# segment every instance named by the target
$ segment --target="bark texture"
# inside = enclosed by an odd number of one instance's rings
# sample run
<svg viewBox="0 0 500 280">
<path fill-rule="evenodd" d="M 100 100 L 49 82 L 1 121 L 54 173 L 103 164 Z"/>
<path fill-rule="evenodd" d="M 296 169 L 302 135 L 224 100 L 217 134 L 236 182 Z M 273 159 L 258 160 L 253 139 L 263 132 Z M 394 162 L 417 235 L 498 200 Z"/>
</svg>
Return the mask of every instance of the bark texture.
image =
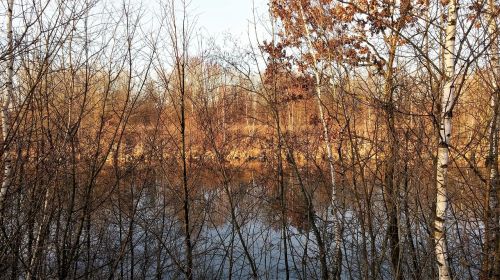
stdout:
<svg viewBox="0 0 500 280">
<path fill-rule="evenodd" d="M 14 57 L 13 53 L 14 49 L 13 42 L 13 30 L 12 25 L 14 0 L 8 0 L 7 3 L 6 28 L 7 36 L 7 54 L 6 58 L 7 62 L 6 69 L 6 77 L 4 93 L 2 97 L 1 112 L 2 131 L 3 149 L 3 161 L 4 165 L 3 180 L 0 190 L 0 212 L 3 207 L 3 203 L 8 189 L 11 184 L 12 178 L 12 158 L 9 146 L 10 119 L 9 115 L 11 104 L 11 100 L 13 93 L 13 89 Z"/>
<path fill-rule="evenodd" d="M 451 279 L 445 231 L 446 227 L 446 216 L 448 200 L 447 195 L 447 179 L 449 160 L 449 147 L 451 134 L 452 116 L 452 112 L 455 101 L 454 85 L 455 79 L 455 59 L 454 55 L 455 51 L 456 27 L 457 17 L 457 0 L 450 0 L 448 8 L 448 20 L 446 28 L 446 33 L 444 55 L 444 74 L 443 78 L 444 82 L 441 104 L 441 109 L 439 133 L 439 139 L 436 172 L 436 214 L 434 224 L 434 230 L 435 252 L 438 268 L 439 280 L 447 280 Z"/>
</svg>

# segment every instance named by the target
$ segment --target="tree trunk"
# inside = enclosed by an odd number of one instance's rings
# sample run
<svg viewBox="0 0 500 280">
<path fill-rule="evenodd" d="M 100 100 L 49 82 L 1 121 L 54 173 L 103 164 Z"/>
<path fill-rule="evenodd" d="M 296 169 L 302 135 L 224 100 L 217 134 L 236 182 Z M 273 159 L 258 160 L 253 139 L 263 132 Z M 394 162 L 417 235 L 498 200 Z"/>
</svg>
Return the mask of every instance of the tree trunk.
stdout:
<svg viewBox="0 0 500 280">
<path fill-rule="evenodd" d="M 398 151 L 396 146 L 398 142 L 396 134 L 394 110 L 393 92 L 394 86 L 393 80 L 394 78 L 393 67 L 395 59 L 397 43 L 397 36 L 392 35 L 389 44 L 389 55 L 385 79 L 384 92 L 386 100 L 384 106 L 385 111 L 387 135 L 388 139 L 387 147 L 389 152 L 385 156 L 387 157 L 385 161 L 384 192 L 384 198 L 386 206 L 388 222 L 387 233 L 389 237 L 391 260 L 392 270 L 394 279 L 402 280 L 401 265 L 401 260 L 399 234 L 398 196 L 398 190 L 394 183 L 394 177 Z"/>
<path fill-rule="evenodd" d="M 192 271 L 193 267 L 192 250 L 191 232 L 190 219 L 190 201 L 188 184 L 187 169 L 186 142 L 186 137 L 185 106 L 185 66 L 183 61 L 180 70 L 181 89 L 180 87 L 181 95 L 181 102 L 180 106 L 181 114 L 181 143 L 182 171 L 183 197 L 184 230 L 185 236 L 186 258 L 186 265 L 185 274 L 187 279 L 189 280 L 193 279 L 193 275 Z"/>
<path fill-rule="evenodd" d="M 335 179 L 335 172 L 332 148 L 330 141 L 330 134 L 323 108 L 321 87 L 320 86 L 320 77 L 317 62 L 316 55 L 314 52 L 309 30 L 306 24 L 306 20 L 302 5 L 300 5 L 300 13 L 302 20 L 310 55 L 311 55 L 313 62 L 313 70 L 315 85 L 315 93 L 317 105 L 323 130 L 324 143 L 327 153 L 327 158 L 329 167 L 331 188 L 332 193 L 331 198 L 332 226 L 334 234 L 334 249 L 335 255 L 334 259 L 335 261 L 333 269 L 333 275 L 338 279 L 340 278 L 341 258 L 341 254 L 342 230 L 338 211 L 339 209 Z"/>
<path fill-rule="evenodd" d="M 498 189 L 498 154 L 499 130 L 498 132 L 499 113 L 500 89 L 497 80 L 500 73 L 500 64 L 498 54 L 498 33 L 496 19 L 496 9 L 494 0 L 488 0 L 488 6 L 489 20 L 488 31 L 491 42 L 491 55 L 492 77 L 493 75 L 491 102 L 492 112 L 492 116 L 489 127 L 489 153 L 486 164 L 489 174 L 487 185 L 487 190 L 485 208 L 486 206 L 485 237 L 484 254 L 481 272 L 481 279 L 496 279 L 500 278 L 500 254 L 498 245 L 500 240 Z"/>
<path fill-rule="evenodd" d="M 50 187 L 45 191 L 44 200 L 42 211 L 42 217 L 38 226 L 34 244 L 32 256 L 29 262 L 29 266 L 26 275 L 26 279 L 29 280 L 35 278 L 36 280 L 38 260 L 42 257 L 44 241 L 45 236 L 49 230 L 48 225 L 49 221 L 48 220 L 48 204 L 50 200 Z"/>
<path fill-rule="evenodd" d="M 445 230 L 445 226 L 447 207 L 447 177 L 449 161 L 449 146 L 451 134 L 452 114 L 453 107 L 455 100 L 454 90 L 455 70 L 455 60 L 454 55 L 456 31 L 457 11 L 457 0 L 451 0 L 448 9 L 448 20 L 446 29 L 446 33 L 444 55 L 444 77 L 443 75 L 444 85 L 442 94 L 439 136 L 438 153 L 436 171 L 436 215 L 434 223 L 434 227 L 435 253 L 438 266 L 439 276 L 439 280 L 449 280 L 451 279 L 446 240 Z"/>
<path fill-rule="evenodd" d="M 13 42 L 13 30 L 12 26 L 13 16 L 13 10 L 14 0 L 8 0 L 7 3 L 6 29 L 7 35 L 7 54 L 6 58 L 7 62 L 6 73 L 7 75 L 5 83 L 5 92 L 1 99 L 2 105 L 1 112 L 3 151 L 3 161 L 4 165 L 3 180 L 0 190 L 0 213 L 3 213 L 3 203 L 8 189 L 12 180 L 12 158 L 9 146 L 10 139 L 8 139 L 10 130 L 10 120 L 9 116 L 11 104 L 11 100 L 13 93 L 13 69 L 14 65 Z"/>
</svg>

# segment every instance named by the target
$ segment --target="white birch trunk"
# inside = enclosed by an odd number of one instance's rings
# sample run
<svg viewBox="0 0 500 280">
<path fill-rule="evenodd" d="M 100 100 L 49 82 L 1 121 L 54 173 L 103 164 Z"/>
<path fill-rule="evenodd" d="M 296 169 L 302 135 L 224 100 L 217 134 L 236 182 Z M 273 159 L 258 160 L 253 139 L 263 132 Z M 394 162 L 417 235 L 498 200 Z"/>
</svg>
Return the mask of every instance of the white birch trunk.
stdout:
<svg viewBox="0 0 500 280">
<path fill-rule="evenodd" d="M 495 133 L 496 137 L 495 158 L 495 174 L 494 183 L 490 189 L 489 194 L 489 206 L 492 212 L 492 241 L 493 253 L 492 251 L 493 259 L 489 270 L 493 277 L 500 278 L 500 211 L 499 192 L 498 155 L 499 129 L 498 125 L 500 121 L 500 112 L 497 112 L 496 117 L 496 129 Z M 500 102 L 500 83 L 499 85 L 500 74 L 499 33 L 500 31 L 498 27 L 498 7 L 495 0 L 489 0 L 489 11 L 491 16 L 489 28 L 490 36 L 492 36 L 492 61 L 494 80 L 494 93 L 497 99 L 497 103 Z M 496 104 L 497 110 L 500 110 L 500 104 Z"/>
<path fill-rule="evenodd" d="M 37 228 L 35 240 L 31 258 L 30 258 L 28 270 L 27 270 L 25 279 L 32 279 L 32 277 L 36 275 L 35 271 L 37 262 L 40 257 L 42 253 L 42 237 L 45 232 L 45 228 L 47 224 L 47 218 L 48 205 L 50 197 L 50 188 L 45 191 L 44 200 L 42 211 L 42 218 Z"/>
<path fill-rule="evenodd" d="M 447 176 L 449 161 L 449 146 L 451 133 L 452 117 L 452 111 L 455 100 L 454 86 L 455 74 L 455 44 L 456 32 L 457 10 L 457 0 L 451 0 L 448 9 L 448 18 L 446 30 L 446 34 L 444 54 L 444 83 L 441 103 L 442 109 L 441 114 L 438 153 L 438 157 L 436 177 L 436 187 L 437 191 L 436 204 L 436 215 L 434 225 L 435 253 L 438 266 L 439 280 L 447 280 L 451 279 L 446 240 L 445 230 L 445 226 L 447 207 Z"/>
<path fill-rule="evenodd" d="M 489 18 L 488 31 L 491 41 L 490 57 L 492 69 L 492 91 L 491 98 L 492 116 L 489 127 L 489 140 L 490 144 L 487 165 L 489 172 L 489 179 L 487 187 L 486 216 L 485 247 L 482 272 L 482 279 L 491 279 L 500 275 L 494 275 L 499 272 L 497 267 L 499 255 L 496 244 L 499 238 L 499 224 L 498 220 L 499 216 L 498 209 L 499 209 L 498 194 L 498 155 L 499 133 L 500 90 L 497 79 L 500 72 L 500 67 L 498 41 L 498 32 L 496 18 L 496 8 L 494 0 L 488 0 L 488 10 Z"/>
<path fill-rule="evenodd" d="M 310 32 L 307 26 L 305 16 L 302 5 L 300 5 L 300 15 L 303 22 L 303 28 L 305 33 L 305 37 L 308 45 L 308 49 L 313 61 L 313 72 L 315 84 L 315 93 L 318 109 L 323 130 L 324 143 L 327 153 L 327 158 L 329 166 L 331 188 L 332 194 L 330 207 L 332 212 L 334 237 L 335 244 L 334 251 L 336 253 L 340 253 L 342 238 L 342 230 L 340 224 L 341 219 L 338 213 L 337 195 L 333 154 L 329 136 L 330 134 L 327 122 L 325 116 L 322 101 L 322 94 L 320 86 L 320 77 L 317 62 L 317 58 L 313 48 L 310 36 Z M 340 263 L 336 263 L 336 270 L 340 269 L 341 265 Z M 336 255 L 335 260 L 337 261 L 338 257 Z"/>
<path fill-rule="evenodd" d="M 489 0 L 488 7 L 488 12 L 490 16 L 488 28 L 488 32 L 491 39 L 491 62 L 493 79 L 492 86 L 493 87 L 492 92 L 491 105 L 494 109 L 498 106 L 499 98 L 499 85 L 497 79 L 499 79 L 498 75 L 500 75 L 500 67 L 498 42 L 498 33 L 496 20 L 495 13 L 495 9 L 496 9 L 494 0 Z M 492 120 L 490 124 L 490 133 L 494 139 L 494 140 L 490 142 L 496 142 L 496 146 L 495 144 L 494 147 L 490 147 L 490 149 L 494 155 L 498 155 L 498 115 L 495 111 Z M 493 170 L 491 175 L 498 175 L 498 170 Z"/>
<path fill-rule="evenodd" d="M 6 27 L 7 37 L 7 54 L 6 59 L 7 63 L 6 70 L 6 79 L 4 93 L 1 98 L 1 114 L 2 130 L 3 152 L 3 161 L 4 165 L 3 180 L 0 190 L 0 211 L 3 206 L 4 199 L 6 195 L 8 187 L 10 186 L 12 177 L 12 157 L 10 152 L 8 135 L 10 130 L 10 126 L 9 113 L 11 104 L 11 100 L 13 92 L 13 67 L 14 63 L 13 46 L 13 30 L 12 26 L 13 14 L 13 8 L 14 0 L 8 0 L 7 3 Z"/>
</svg>

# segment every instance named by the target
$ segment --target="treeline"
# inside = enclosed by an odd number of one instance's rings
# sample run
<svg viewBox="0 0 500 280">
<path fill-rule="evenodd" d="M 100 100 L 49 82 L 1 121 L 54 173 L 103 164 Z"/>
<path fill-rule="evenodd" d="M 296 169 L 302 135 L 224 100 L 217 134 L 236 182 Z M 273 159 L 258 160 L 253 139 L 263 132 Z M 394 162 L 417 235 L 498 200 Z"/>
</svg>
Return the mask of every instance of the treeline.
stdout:
<svg viewBox="0 0 500 280">
<path fill-rule="evenodd" d="M 255 17 L 269 34 L 245 44 L 219 46 L 195 32 L 195 14 L 186 1 L 167 0 L 154 5 L 100 0 L 44 1 L 5 0 L 0 5 L 1 120 L 0 279 L 472 279 L 498 279 L 500 275 L 500 222 L 498 156 L 500 73 L 498 20 L 500 12 L 498 1 L 398 1 L 270 0 L 268 12 Z"/>
</svg>

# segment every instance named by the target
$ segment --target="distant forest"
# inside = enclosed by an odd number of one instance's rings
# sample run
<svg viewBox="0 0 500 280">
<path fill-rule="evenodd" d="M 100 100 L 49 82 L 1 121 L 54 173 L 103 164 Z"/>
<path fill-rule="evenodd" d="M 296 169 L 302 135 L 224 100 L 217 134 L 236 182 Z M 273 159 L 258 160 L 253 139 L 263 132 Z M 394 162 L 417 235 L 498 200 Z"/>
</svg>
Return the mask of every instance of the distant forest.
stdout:
<svg viewBox="0 0 500 280">
<path fill-rule="evenodd" d="M 0 9 L 0 279 L 356 279 L 482 279 L 500 279 L 499 131 L 500 127 L 500 0 L 269 0 L 266 10 L 253 13 L 245 39 L 221 42 L 201 33 L 190 0 L 161 0 L 151 3 L 128 0 L 1 0 Z"/>
</svg>

